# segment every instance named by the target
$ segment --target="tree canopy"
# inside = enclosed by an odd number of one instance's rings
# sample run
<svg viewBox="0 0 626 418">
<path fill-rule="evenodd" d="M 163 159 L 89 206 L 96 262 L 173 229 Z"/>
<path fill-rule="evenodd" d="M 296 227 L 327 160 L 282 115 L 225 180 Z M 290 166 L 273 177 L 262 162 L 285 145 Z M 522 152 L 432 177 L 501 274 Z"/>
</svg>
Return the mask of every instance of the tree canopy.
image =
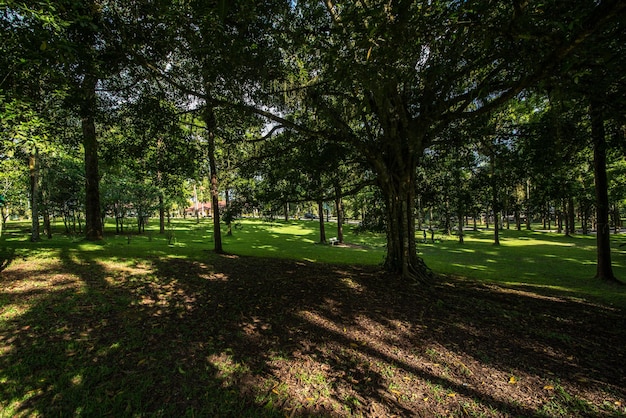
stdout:
<svg viewBox="0 0 626 418">
<path fill-rule="evenodd" d="M 261 184 L 267 201 L 298 202 L 308 199 L 320 205 L 331 200 L 342 220 L 344 197 L 374 183 L 385 207 L 381 223 L 387 231 L 386 270 L 426 283 L 431 273 L 418 255 L 415 232 L 427 207 L 440 206 L 447 232 L 455 216 L 462 242 L 463 219 L 483 212 L 495 222 L 495 243 L 502 219 L 511 214 L 520 228 L 523 212 L 527 221 L 540 214 L 566 214 L 567 233 L 574 233 L 574 198 L 586 226 L 589 207 L 595 206 L 598 226 L 598 277 L 612 279 L 608 242 L 609 211 L 607 164 L 615 168 L 618 158 L 607 150 L 624 146 L 624 26 L 626 3 L 616 0 L 563 2 L 556 0 L 540 2 L 514 0 L 510 2 L 405 0 L 391 1 L 158 1 L 78 0 L 25 2 L 9 0 L 0 5 L 2 39 L 0 85 L 2 159 L 11 158 L 16 144 L 35 144 L 26 151 L 31 157 L 31 206 L 37 208 L 39 172 L 33 162 L 39 151 L 64 145 L 83 153 L 85 234 L 88 239 L 102 239 L 104 217 L 113 210 L 117 219 L 130 203 L 114 197 L 113 184 L 124 184 L 127 170 L 138 174 L 133 182 L 154 188 L 151 199 L 157 199 L 163 233 L 165 215 L 180 195 L 180 184 L 208 175 L 216 251 L 222 251 L 220 232 L 220 193 L 229 196 L 237 177 L 246 173 Z M 584 194 L 584 156 L 593 151 L 595 195 L 590 206 Z M 567 154 L 547 178 L 541 170 L 549 151 Z M 238 184 L 252 202 L 264 197 L 242 183 Z M 113 179 L 103 194 L 99 187 L 102 176 Z M 59 116 L 67 120 L 63 133 L 55 132 Z M 567 174 L 579 169 L 579 179 Z"/>
</svg>

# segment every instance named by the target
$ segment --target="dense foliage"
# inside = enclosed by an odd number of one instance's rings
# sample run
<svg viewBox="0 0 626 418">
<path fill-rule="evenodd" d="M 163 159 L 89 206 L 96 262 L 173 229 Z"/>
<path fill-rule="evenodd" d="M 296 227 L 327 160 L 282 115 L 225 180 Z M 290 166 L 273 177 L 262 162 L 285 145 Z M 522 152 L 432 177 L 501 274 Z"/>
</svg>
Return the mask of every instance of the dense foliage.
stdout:
<svg viewBox="0 0 626 418">
<path fill-rule="evenodd" d="M 357 218 L 365 228 L 385 228 L 387 235 L 386 269 L 425 282 L 431 273 L 417 254 L 416 230 L 456 231 L 463 242 L 463 227 L 476 227 L 477 221 L 493 225 L 496 245 L 500 227 L 529 227 L 533 220 L 567 233 L 598 231 L 598 278 L 612 279 L 608 232 L 621 227 L 625 143 L 624 80 L 626 4 L 616 0 L 486 2 L 481 0 L 455 1 L 232 1 L 76 0 L 27 2 L 8 0 L 0 4 L 0 130 L 1 194 L 7 197 L 1 217 L 29 215 L 33 219 L 32 240 L 39 239 L 39 215 L 48 231 L 50 218 L 63 217 L 67 230 L 97 241 L 103 237 L 103 220 L 110 215 L 123 233 L 127 218 L 135 218 L 140 232 L 147 218 L 158 213 L 163 234 L 167 217 L 195 211 L 197 216 L 209 206 L 214 222 L 214 249 L 221 252 L 220 207 L 226 207 L 229 226 L 238 213 L 295 216 L 314 215 L 321 221 L 320 241 L 325 242 L 324 221 L 332 213 L 337 219 L 337 236 L 341 242 L 344 219 Z"/>
</svg>

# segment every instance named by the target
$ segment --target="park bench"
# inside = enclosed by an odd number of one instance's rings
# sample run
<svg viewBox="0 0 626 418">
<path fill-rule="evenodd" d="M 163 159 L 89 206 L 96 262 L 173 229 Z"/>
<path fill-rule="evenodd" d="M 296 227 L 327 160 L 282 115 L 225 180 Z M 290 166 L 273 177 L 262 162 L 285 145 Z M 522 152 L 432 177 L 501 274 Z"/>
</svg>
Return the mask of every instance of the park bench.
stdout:
<svg viewBox="0 0 626 418">
<path fill-rule="evenodd" d="M 339 242 L 337 238 L 335 237 L 329 239 L 329 244 L 334 246 L 335 245 L 339 244 Z"/>
</svg>

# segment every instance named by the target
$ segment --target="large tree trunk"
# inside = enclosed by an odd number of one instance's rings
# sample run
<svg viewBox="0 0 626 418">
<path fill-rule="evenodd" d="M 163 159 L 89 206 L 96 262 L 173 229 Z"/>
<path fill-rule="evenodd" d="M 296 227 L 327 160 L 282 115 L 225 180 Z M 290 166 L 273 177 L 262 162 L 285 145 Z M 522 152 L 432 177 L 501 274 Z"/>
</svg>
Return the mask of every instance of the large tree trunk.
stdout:
<svg viewBox="0 0 626 418">
<path fill-rule="evenodd" d="M 425 282 L 432 278 L 432 273 L 419 256 L 418 258 L 415 234 L 415 218 L 413 212 L 415 197 L 415 164 L 408 164 L 402 174 L 399 169 L 394 173 L 379 175 L 379 183 L 386 200 L 387 236 L 387 253 L 384 266 L 387 271 L 399 274 L 405 278 Z"/>
<path fill-rule="evenodd" d="M 95 90 L 98 79 L 94 75 L 86 74 L 81 87 L 82 92 L 81 117 L 84 150 L 85 182 L 85 227 L 86 239 L 91 240 L 101 240 L 103 237 L 103 229 L 101 219 L 100 197 L 99 188 L 98 155 L 98 147 L 95 123 L 96 103 L 96 94 Z"/>
<path fill-rule="evenodd" d="M 590 108 L 591 126 L 591 132 L 594 154 L 594 172 L 597 218 L 597 270 L 595 278 L 612 281 L 616 280 L 612 269 L 610 239 L 609 208 L 608 187 L 608 183 L 606 167 L 606 157 L 607 145 L 605 136 L 604 121 L 600 104 L 592 99 Z"/>
<path fill-rule="evenodd" d="M 206 124 L 208 148 L 208 157 L 209 161 L 211 196 L 213 224 L 214 230 L 214 251 L 217 253 L 223 253 L 223 248 L 221 234 L 218 187 L 218 183 L 217 166 L 215 152 L 215 134 L 216 122 L 213 107 L 207 106 L 204 113 L 204 120 Z"/>
<path fill-rule="evenodd" d="M 29 167 L 30 189 L 31 220 L 31 236 L 30 240 L 33 242 L 40 241 L 39 212 L 39 199 L 38 152 L 35 150 L 29 154 Z"/>
</svg>

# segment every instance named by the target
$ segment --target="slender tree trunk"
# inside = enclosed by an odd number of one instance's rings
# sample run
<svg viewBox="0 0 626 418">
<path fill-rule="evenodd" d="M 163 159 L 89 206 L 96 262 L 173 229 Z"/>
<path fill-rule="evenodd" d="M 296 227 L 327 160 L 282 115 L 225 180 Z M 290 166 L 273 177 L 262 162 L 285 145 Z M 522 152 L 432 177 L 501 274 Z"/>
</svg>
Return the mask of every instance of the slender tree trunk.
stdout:
<svg viewBox="0 0 626 418">
<path fill-rule="evenodd" d="M 103 231 L 101 219 L 100 197 L 99 188 L 98 155 L 98 144 L 95 124 L 96 102 L 96 93 L 97 77 L 91 74 L 86 74 L 81 86 L 83 96 L 81 106 L 81 118 L 84 152 L 85 178 L 85 227 L 86 239 L 91 240 L 101 240 L 103 237 Z"/>
<path fill-rule="evenodd" d="M 50 214 L 49 210 L 47 206 L 45 206 L 43 212 L 43 221 L 44 231 L 48 239 L 52 239 L 53 235 L 52 234 L 51 225 Z"/>
<path fill-rule="evenodd" d="M 162 192 L 159 192 L 158 202 L 159 208 L 159 233 L 164 235 L 165 231 L 165 213 L 164 200 Z"/>
<path fill-rule="evenodd" d="M 576 222 L 575 211 L 574 202 L 572 197 L 568 197 L 567 203 L 568 209 L 567 208 L 568 215 L 567 215 L 569 219 L 570 231 L 569 230 L 570 235 L 575 235 L 576 233 L 576 227 L 575 220 Z"/>
<path fill-rule="evenodd" d="M 452 213 L 451 215 L 450 208 L 449 199 L 446 195 L 444 206 L 444 229 L 445 233 L 447 236 L 451 235 L 451 219 Z"/>
<path fill-rule="evenodd" d="M 526 229 L 531 231 L 532 213 L 530 199 L 530 179 L 527 179 L 525 191 L 525 195 L 526 209 L 525 213 L 526 217 Z"/>
<path fill-rule="evenodd" d="M 498 207 L 499 209 L 498 194 L 498 188 L 495 169 L 495 157 L 493 154 L 491 157 L 492 192 L 492 196 L 493 202 L 492 202 L 494 218 L 494 245 L 500 245 L 499 234 L 500 225 L 499 222 L 499 214 Z"/>
<path fill-rule="evenodd" d="M 6 221 L 8 217 L 8 212 L 5 207 L 0 205 L 0 218 L 1 216 L 0 223 L 0 237 L 2 237 L 2 232 L 6 226 Z"/>
<path fill-rule="evenodd" d="M 464 232 L 463 227 L 464 229 L 464 224 L 463 209 L 459 210 L 459 225 L 458 229 L 459 243 L 462 244 L 464 243 Z"/>
<path fill-rule="evenodd" d="M 211 197 L 214 235 L 214 251 L 217 253 L 223 253 L 223 248 L 221 234 L 218 187 L 218 179 L 216 157 L 215 134 L 216 122 L 213 108 L 207 105 L 204 114 L 204 120 L 206 125 L 208 146 L 208 154 L 210 174 Z"/>
<path fill-rule="evenodd" d="M 195 205 L 195 209 L 196 223 L 198 223 L 200 222 L 199 217 L 199 202 L 198 200 L 197 187 L 195 183 L 193 187 L 194 193 Z"/>
<path fill-rule="evenodd" d="M 567 200 L 563 198 L 562 203 L 562 210 L 564 225 L 564 233 L 566 236 L 570 236 L 571 227 L 570 220 L 568 215 Z"/>
<path fill-rule="evenodd" d="M 36 242 L 40 240 L 39 211 L 39 182 L 38 151 L 36 150 L 29 154 L 29 167 L 30 189 L 31 220 L 31 241 Z"/>
<path fill-rule="evenodd" d="M 325 225 L 324 216 L 323 205 L 323 204 L 322 200 L 318 201 L 318 209 L 320 228 L 320 243 L 326 243 Z"/>
<path fill-rule="evenodd" d="M 601 108 L 601 104 L 592 99 L 590 104 L 591 132 L 593 144 L 594 156 L 594 172 L 597 218 L 597 266 L 596 279 L 613 281 L 616 280 L 612 269 L 610 239 L 609 210 L 608 185 L 606 166 L 606 157 L 607 145 L 605 136 L 604 121 Z"/>
<path fill-rule="evenodd" d="M 335 186 L 335 204 L 337 215 L 337 238 L 339 243 L 343 243 L 344 239 L 343 231 L 344 213 L 343 203 L 341 186 L 337 184 Z"/>
</svg>

